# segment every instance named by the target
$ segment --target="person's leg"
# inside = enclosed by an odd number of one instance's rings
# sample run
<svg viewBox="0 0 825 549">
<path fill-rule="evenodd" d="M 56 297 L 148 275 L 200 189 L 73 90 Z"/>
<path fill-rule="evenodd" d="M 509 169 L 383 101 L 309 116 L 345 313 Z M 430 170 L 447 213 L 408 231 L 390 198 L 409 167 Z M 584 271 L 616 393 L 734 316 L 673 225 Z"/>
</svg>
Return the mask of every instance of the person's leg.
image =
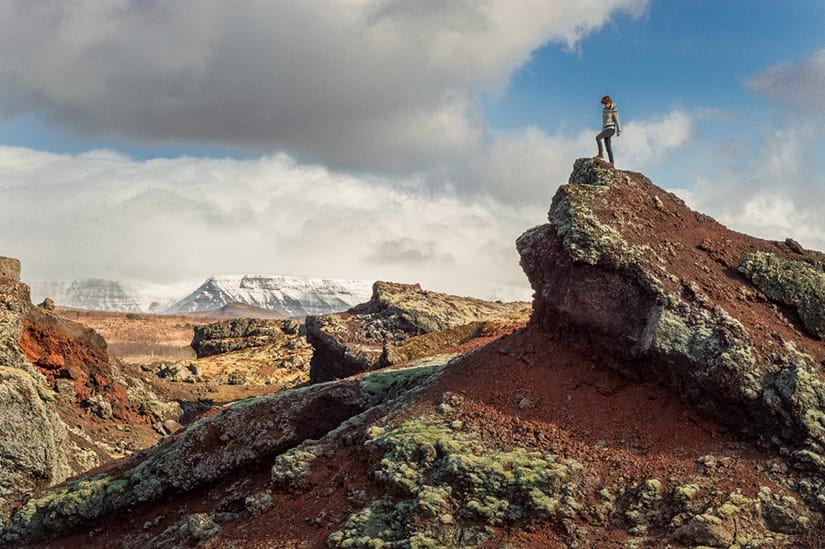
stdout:
<svg viewBox="0 0 825 549">
<path fill-rule="evenodd" d="M 604 132 L 602 132 L 598 134 L 597 133 L 596 140 L 598 148 L 598 154 L 595 156 L 598 158 L 603 158 L 603 151 L 602 140 L 604 136 Z"/>
<path fill-rule="evenodd" d="M 612 164 L 614 164 L 614 159 L 611 144 L 612 131 L 605 138 L 604 140 L 608 155 L 609 161 Z"/>
</svg>

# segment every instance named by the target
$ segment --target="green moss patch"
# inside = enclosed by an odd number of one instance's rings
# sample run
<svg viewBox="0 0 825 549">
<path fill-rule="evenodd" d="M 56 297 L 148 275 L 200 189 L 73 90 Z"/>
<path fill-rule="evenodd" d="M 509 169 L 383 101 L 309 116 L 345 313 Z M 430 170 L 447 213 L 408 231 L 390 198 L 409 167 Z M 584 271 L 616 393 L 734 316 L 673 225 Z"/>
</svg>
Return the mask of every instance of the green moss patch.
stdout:
<svg viewBox="0 0 825 549">
<path fill-rule="evenodd" d="M 806 262 L 782 259 L 771 253 L 759 252 L 745 256 L 738 269 L 770 299 L 795 308 L 808 332 L 821 339 L 825 339 L 825 273 Z"/>
<path fill-rule="evenodd" d="M 579 510 L 578 487 L 581 481 L 582 466 L 573 460 L 562 460 L 551 454 L 518 448 L 507 451 L 488 447 L 474 433 L 453 429 L 443 418 L 423 417 L 404 422 L 390 429 L 374 427 L 369 430 L 368 449 L 382 458 L 374 476 L 401 496 L 397 499 L 382 498 L 350 517 L 343 529 L 330 537 L 331 545 L 341 547 L 412 547 L 471 546 L 483 543 L 485 527 L 538 519 L 574 517 Z M 474 532 L 470 539 L 467 532 Z"/>
</svg>

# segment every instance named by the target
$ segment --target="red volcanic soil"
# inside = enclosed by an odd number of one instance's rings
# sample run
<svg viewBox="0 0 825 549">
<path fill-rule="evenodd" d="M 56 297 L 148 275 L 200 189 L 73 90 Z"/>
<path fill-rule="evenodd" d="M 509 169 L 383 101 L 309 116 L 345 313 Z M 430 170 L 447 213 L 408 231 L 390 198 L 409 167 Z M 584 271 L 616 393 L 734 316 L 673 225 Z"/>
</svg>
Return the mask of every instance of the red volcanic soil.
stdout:
<svg viewBox="0 0 825 549">
<path fill-rule="evenodd" d="M 114 417 L 121 419 L 126 419 L 136 415 L 128 409 L 128 397 L 124 388 L 114 380 L 109 360 L 106 341 L 93 330 L 48 311 L 34 306 L 25 318 L 20 342 L 21 348 L 27 357 L 47 379 L 51 385 L 57 379 L 68 379 L 72 381 L 79 403 L 95 394 L 101 393 L 112 406 Z"/>
<path fill-rule="evenodd" d="M 746 278 L 736 270 L 745 255 L 760 251 L 771 253 L 789 260 L 811 259 L 825 260 L 825 254 L 807 250 L 804 255 L 795 252 L 784 243 L 764 240 L 731 230 L 706 215 L 690 210 L 678 197 L 657 187 L 640 174 L 632 174 L 635 185 L 617 185 L 610 187 L 608 197 L 595 212 L 600 220 L 616 229 L 632 244 L 652 246 L 656 252 L 668 262 L 668 270 L 696 283 L 713 303 L 720 306 L 742 323 L 754 337 L 754 346 L 765 358 L 781 349 L 784 341 L 793 341 L 800 350 L 808 353 L 825 364 L 825 343 L 806 333 L 796 312 L 793 308 L 779 306 L 759 297 L 758 292 L 742 291 L 743 287 L 750 286 Z M 661 280 L 671 291 L 682 292 L 679 282 Z"/>
<path fill-rule="evenodd" d="M 552 334 L 528 327 L 471 352 L 457 362 L 412 406 L 396 417 L 397 421 L 423 414 L 433 414 L 444 393 L 455 393 L 465 398 L 453 415 L 478 432 L 492 446 L 505 448 L 517 446 L 549 452 L 581 462 L 596 493 L 603 486 L 623 486 L 657 477 L 666 489 L 687 481 L 705 483 L 708 492 L 714 488 L 726 493 L 740 488 L 746 496 L 754 496 L 760 486 L 769 486 L 775 493 L 787 493 L 765 474 L 766 465 L 779 459 L 773 452 L 756 449 L 715 422 L 697 415 L 663 385 L 632 382 L 612 369 L 609 357 L 604 357 L 583 336 L 560 329 Z M 339 445 L 334 454 L 320 458 L 314 467 L 311 488 L 298 493 L 273 492 L 274 511 L 244 521 L 227 524 L 216 537 L 206 542 L 206 547 L 326 547 L 326 539 L 351 514 L 386 491 L 369 476 L 377 465 L 363 448 L 363 434 Z M 211 486 L 185 495 L 173 496 L 103 524 L 94 540 L 102 547 L 142 530 L 144 523 L 163 517 L 149 532 L 159 532 L 190 512 L 241 511 L 244 503 L 237 495 L 239 485 L 245 494 L 267 488 L 271 463 L 266 462 L 233 475 Z M 525 527 L 496 529 L 496 537 L 485 547 L 498 547 L 505 542 L 520 547 L 565 547 L 559 525 L 548 522 Z M 588 539 L 600 547 L 623 547 L 627 535 L 622 529 L 599 529 L 590 524 Z M 90 540 L 86 531 L 59 540 L 67 547 L 81 547 Z M 711 455 L 719 465 L 701 475 L 697 458 Z"/>
</svg>

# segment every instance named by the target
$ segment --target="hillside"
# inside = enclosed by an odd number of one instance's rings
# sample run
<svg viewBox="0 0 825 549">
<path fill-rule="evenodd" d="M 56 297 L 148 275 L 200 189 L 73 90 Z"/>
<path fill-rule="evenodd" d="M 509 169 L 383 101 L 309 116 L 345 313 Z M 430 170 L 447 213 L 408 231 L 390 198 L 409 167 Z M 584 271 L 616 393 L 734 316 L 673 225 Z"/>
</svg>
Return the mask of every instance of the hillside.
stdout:
<svg viewBox="0 0 825 549">
<path fill-rule="evenodd" d="M 819 547 L 825 508 L 825 347 L 822 336 L 825 277 L 823 256 L 792 243 L 766 241 L 733 232 L 659 188 L 641 174 L 616 170 L 598 160 L 580 159 L 553 199 L 546 224 L 526 231 L 517 241 L 522 266 L 535 292 L 531 317 L 525 328 L 511 328 L 456 358 L 440 355 L 395 362 L 388 368 L 240 402 L 216 411 L 150 449 L 22 502 L 2 532 L 6 543 L 60 546 L 135 547 Z M 352 340 L 378 349 L 387 322 L 410 318 L 397 303 L 372 302 L 338 318 L 338 349 L 347 358 Z M 442 317 L 439 296 L 433 296 L 429 313 L 414 317 L 428 325 Z"/>
</svg>

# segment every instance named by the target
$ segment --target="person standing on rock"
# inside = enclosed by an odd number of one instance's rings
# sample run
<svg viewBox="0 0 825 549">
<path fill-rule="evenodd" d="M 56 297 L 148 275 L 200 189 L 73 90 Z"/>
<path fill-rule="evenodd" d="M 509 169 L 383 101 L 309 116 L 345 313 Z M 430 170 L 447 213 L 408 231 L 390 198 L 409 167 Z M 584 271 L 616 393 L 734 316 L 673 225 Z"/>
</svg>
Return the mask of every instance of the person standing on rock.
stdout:
<svg viewBox="0 0 825 549">
<path fill-rule="evenodd" d="M 610 164 L 614 164 L 614 158 L 611 145 L 611 139 L 614 133 L 617 137 L 621 135 L 621 130 L 618 110 L 616 105 L 610 96 L 605 96 L 600 100 L 603 106 L 602 119 L 602 131 L 596 136 L 596 140 L 598 148 L 598 153 L 594 158 L 603 159 L 603 149 L 602 140 L 606 148 Z"/>
</svg>

